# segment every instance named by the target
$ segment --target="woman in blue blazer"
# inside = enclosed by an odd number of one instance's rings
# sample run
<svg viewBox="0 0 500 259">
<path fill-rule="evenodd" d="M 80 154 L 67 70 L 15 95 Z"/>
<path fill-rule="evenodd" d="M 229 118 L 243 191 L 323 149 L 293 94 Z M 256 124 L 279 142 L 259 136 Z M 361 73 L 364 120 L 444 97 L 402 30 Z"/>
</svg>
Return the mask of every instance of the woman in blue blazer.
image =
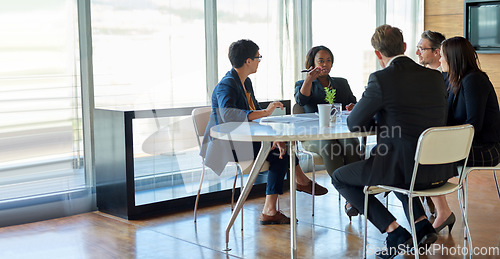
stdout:
<svg viewBox="0 0 500 259">
<path fill-rule="evenodd" d="M 283 108 L 283 104 L 279 102 L 271 102 L 266 109 L 262 109 L 255 97 L 251 80 L 247 76 L 256 72 L 261 59 L 257 44 L 249 40 L 240 40 L 231 44 L 229 51 L 229 58 L 233 67 L 221 80 L 215 88 L 212 95 L 212 110 L 206 130 L 200 155 L 205 158 L 205 164 L 220 175 L 228 161 L 238 161 L 253 160 L 257 155 L 260 148 L 260 142 L 247 142 L 227 141 L 211 138 L 210 133 L 210 128 L 216 125 L 227 122 L 241 122 L 254 120 L 271 115 L 276 108 Z M 267 180 L 266 195 L 265 203 L 260 218 L 260 224 L 290 224 L 290 219 L 276 208 L 278 195 L 283 193 L 283 185 L 284 177 L 289 167 L 289 160 L 285 143 L 275 141 L 266 160 L 270 163 L 270 167 Z M 315 187 L 315 195 L 323 195 L 327 193 L 327 189 L 311 181 L 303 172 L 298 164 L 297 158 L 296 173 L 297 190 L 311 194 L 313 183 Z"/>
<path fill-rule="evenodd" d="M 474 135 L 472 147 L 469 156 L 467 166 L 496 166 L 500 161 L 500 114 L 498 100 L 493 86 L 485 72 L 480 69 L 477 53 L 468 40 L 462 37 L 454 37 L 446 40 L 442 43 L 441 50 L 441 64 L 443 72 L 447 72 L 448 90 L 449 94 L 448 99 L 448 125 L 470 124 L 474 126 Z M 437 209 L 437 216 L 433 224 L 438 232 L 447 226 L 451 230 L 455 221 L 455 217 L 448 206 L 445 196 L 432 197 Z"/>
</svg>

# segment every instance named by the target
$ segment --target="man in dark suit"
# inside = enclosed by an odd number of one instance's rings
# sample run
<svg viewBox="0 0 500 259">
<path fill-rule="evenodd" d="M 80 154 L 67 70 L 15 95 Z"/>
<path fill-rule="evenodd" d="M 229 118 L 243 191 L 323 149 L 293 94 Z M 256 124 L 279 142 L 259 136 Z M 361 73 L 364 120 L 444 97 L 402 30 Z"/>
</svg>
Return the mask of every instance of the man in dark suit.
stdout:
<svg viewBox="0 0 500 259">
<path fill-rule="evenodd" d="M 332 177 L 332 182 L 341 195 L 356 208 L 363 213 L 364 195 L 363 186 L 382 184 L 408 188 L 411 181 L 417 140 L 422 132 L 429 127 L 446 125 L 447 104 L 445 87 L 442 75 L 437 71 L 422 67 L 409 58 L 403 55 L 406 49 L 401 30 L 386 24 L 376 29 L 371 41 L 380 64 L 384 69 L 371 74 L 365 92 L 348 117 L 347 123 L 351 131 L 377 131 L 377 144 L 369 159 L 347 165 L 336 170 Z M 387 244 L 388 250 L 377 253 L 380 258 L 391 258 L 398 254 L 401 245 L 411 245 L 411 236 L 408 231 L 398 224 L 395 218 L 376 197 L 370 196 L 368 218 L 382 233 L 387 232 Z M 415 189 L 424 189 L 443 185 L 455 173 L 451 164 L 444 166 L 425 166 L 419 172 Z M 416 197 L 414 201 L 414 213 L 419 244 L 427 246 L 437 240 L 437 234 L 427 218 L 421 204 Z M 401 200 L 408 220 L 408 196 L 395 194 Z"/>
</svg>

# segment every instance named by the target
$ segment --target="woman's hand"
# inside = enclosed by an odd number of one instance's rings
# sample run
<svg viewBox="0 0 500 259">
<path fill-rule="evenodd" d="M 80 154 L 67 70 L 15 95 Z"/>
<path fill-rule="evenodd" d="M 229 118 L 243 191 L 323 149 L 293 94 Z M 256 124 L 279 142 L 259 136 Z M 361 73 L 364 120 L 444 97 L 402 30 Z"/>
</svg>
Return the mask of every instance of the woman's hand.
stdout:
<svg viewBox="0 0 500 259">
<path fill-rule="evenodd" d="M 319 66 L 314 68 L 314 70 L 312 66 L 308 69 L 311 69 L 312 70 L 308 72 L 306 77 L 304 81 L 300 90 L 300 93 L 305 96 L 310 96 L 311 94 L 312 82 L 318 78 L 323 72 L 323 71 L 322 67 Z"/>
<path fill-rule="evenodd" d="M 346 107 L 345 107 L 347 111 L 350 111 L 354 108 L 355 104 L 353 103 L 349 103 L 351 104 L 346 105 Z"/>
<path fill-rule="evenodd" d="M 284 109 L 284 105 L 281 102 L 277 101 L 273 101 L 275 102 L 271 102 L 266 109 L 261 110 L 257 110 L 252 112 L 248 115 L 248 120 L 251 121 L 265 117 L 269 116 L 273 113 L 276 108 L 281 108 L 282 111 Z"/>
<path fill-rule="evenodd" d="M 266 110 L 266 116 L 270 116 L 274 111 L 276 108 L 280 108 L 282 110 L 284 109 L 284 105 L 281 102 L 277 101 L 273 101 L 275 102 L 271 102 L 265 110 Z"/>
<path fill-rule="evenodd" d="M 286 154 L 286 144 L 287 143 L 283 142 L 274 141 L 272 146 L 271 149 L 272 150 L 276 148 L 277 147 L 279 148 L 280 154 L 279 158 L 281 159 L 284 157 L 282 156 Z"/>
<path fill-rule="evenodd" d="M 317 79 L 323 72 L 323 71 L 322 67 L 318 66 L 313 69 L 312 66 L 309 69 L 311 70 L 308 72 L 305 80 L 312 82 L 313 81 Z"/>
</svg>

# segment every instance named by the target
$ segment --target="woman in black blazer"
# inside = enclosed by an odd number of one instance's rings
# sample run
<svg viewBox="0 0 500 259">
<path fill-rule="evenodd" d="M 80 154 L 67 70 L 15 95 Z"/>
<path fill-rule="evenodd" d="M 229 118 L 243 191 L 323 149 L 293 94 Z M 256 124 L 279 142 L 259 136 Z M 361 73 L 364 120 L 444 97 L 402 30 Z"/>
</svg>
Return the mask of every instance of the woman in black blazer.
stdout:
<svg viewBox="0 0 500 259">
<path fill-rule="evenodd" d="M 306 113 L 313 113 L 318 111 L 317 104 L 327 104 L 325 99 L 326 93 L 325 88 L 336 89 L 334 103 L 342 103 L 343 109 L 352 110 L 356 101 L 356 97 L 354 96 L 346 79 L 339 77 L 329 77 L 334 58 L 331 50 L 324 46 L 315 46 L 309 50 L 306 57 L 305 68 L 309 69 L 305 80 L 300 80 L 295 83 L 295 99 L 298 104 L 303 107 Z M 306 150 L 319 154 L 323 159 L 327 172 L 331 176 L 336 169 L 344 165 L 360 160 L 359 151 L 359 140 L 356 138 L 348 139 L 305 141 L 302 144 Z M 360 212 L 347 203 L 345 208 L 346 212 L 349 217 L 356 216 Z"/>
<path fill-rule="evenodd" d="M 500 161 L 500 114 L 498 100 L 494 88 L 487 75 L 480 68 L 477 54 L 474 48 L 467 39 L 460 37 L 454 37 L 446 40 L 442 43 L 441 50 L 441 64 L 443 72 L 447 72 L 448 90 L 449 94 L 448 99 L 448 125 L 452 125 L 469 124 L 473 125 L 475 130 L 472 147 L 469 156 L 467 166 L 496 166 Z M 433 225 L 438 232 L 446 226 L 451 230 L 455 221 L 455 217 L 448 206 L 445 196 L 432 197 L 436 206 L 437 212 L 437 217 Z"/>
</svg>

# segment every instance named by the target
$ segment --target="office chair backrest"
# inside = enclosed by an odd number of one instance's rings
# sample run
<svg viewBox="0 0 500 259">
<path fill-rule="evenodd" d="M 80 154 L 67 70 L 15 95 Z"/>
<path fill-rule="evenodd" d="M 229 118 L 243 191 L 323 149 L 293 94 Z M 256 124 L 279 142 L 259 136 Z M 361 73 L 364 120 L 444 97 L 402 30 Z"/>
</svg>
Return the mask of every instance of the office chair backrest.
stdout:
<svg viewBox="0 0 500 259">
<path fill-rule="evenodd" d="M 301 107 L 299 104 L 295 103 L 293 107 L 292 108 L 292 114 L 301 114 L 305 113 L 305 111 L 302 105 Z"/>
<path fill-rule="evenodd" d="M 473 125 L 467 124 L 457 126 L 437 127 L 429 128 L 422 133 L 418 141 L 417 151 L 415 157 L 415 161 L 421 164 L 427 165 L 436 164 L 444 164 L 459 161 L 467 158 L 471 147 L 474 133 Z"/>
<path fill-rule="evenodd" d="M 472 141 L 474 133 L 474 129 L 472 125 L 468 124 L 463 125 L 439 127 L 433 127 L 426 130 L 420 135 L 415 156 L 415 164 L 410 189 L 412 191 L 415 183 L 418 165 L 431 165 L 446 164 L 461 161 L 463 160 L 466 165 L 472 144 Z M 463 169 L 459 171 L 459 185 L 462 185 L 463 181 L 466 176 L 466 172 Z"/>
<path fill-rule="evenodd" d="M 196 108 L 192 110 L 192 117 L 196 135 L 199 147 L 201 148 L 201 138 L 203 138 L 210 116 L 211 110 L 211 109 L 210 105 L 206 107 Z"/>
</svg>

